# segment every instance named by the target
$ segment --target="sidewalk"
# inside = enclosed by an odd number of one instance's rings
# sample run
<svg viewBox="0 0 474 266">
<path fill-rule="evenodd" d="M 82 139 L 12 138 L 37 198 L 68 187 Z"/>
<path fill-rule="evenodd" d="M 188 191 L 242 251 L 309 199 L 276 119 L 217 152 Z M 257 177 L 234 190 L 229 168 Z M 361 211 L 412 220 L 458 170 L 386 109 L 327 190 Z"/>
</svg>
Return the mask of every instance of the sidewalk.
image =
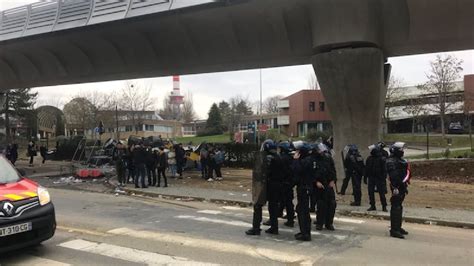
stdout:
<svg viewBox="0 0 474 266">
<path fill-rule="evenodd" d="M 124 188 L 124 191 L 138 195 L 142 195 L 152 197 L 160 197 L 171 198 L 179 200 L 191 200 L 206 201 L 220 203 L 235 204 L 243 206 L 252 206 L 252 197 L 251 192 L 246 193 L 214 189 L 195 188 L 185 187 L 170 187 L 164 188 L 150 187 L 146 189 L 138 189 L 130 185 Z M 404 207 L 404 220 L 408 222 L 439 225 L 455 227 L 461 227 L 474 229 L 474 212 L 465 210 L 436 209 L 428 208 Z M 373 211 L 368 213 L 366 210 L 369 206 L 354 207 L 344 204 L 338 203 L 337 212 L 339 215 L 350 216 L 371 217 L 389 220 L 389 212 Z"/>
</svg>

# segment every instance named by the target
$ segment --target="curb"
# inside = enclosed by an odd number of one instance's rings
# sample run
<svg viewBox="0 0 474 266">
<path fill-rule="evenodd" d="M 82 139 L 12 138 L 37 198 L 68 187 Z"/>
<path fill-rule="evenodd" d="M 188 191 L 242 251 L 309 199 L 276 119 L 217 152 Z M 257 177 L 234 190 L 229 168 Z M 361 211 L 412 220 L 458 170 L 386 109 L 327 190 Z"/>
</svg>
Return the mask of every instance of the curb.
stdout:
<svg viewBox="0 0 474 266">
<path fill-rule="evenodd" d="M 474 223 L 462 221 L 451 221 L 443 220 L 435 218 L 417 217 L 411 216 L 404 216 L 403 219 L 405 222 L 412 223 L 424 224 L 444 226 L 451 227 L 469 229 L 474 229 Z M 388 215 L 373 214 L 365 212 L 357 211 L 341 211 L 340 214 L 342 215 L 358 217 L 363 217 L 376 218 L 386 220 L 390 220 L 390 216 Z"/>
</svg>

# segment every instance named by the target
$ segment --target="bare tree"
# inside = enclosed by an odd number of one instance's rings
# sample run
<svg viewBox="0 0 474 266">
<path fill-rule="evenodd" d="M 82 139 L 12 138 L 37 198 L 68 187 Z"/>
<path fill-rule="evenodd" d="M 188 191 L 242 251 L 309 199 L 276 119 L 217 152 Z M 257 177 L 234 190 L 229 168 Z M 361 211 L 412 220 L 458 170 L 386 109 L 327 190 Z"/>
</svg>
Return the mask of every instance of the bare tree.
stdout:
<svg viewBox="0 0 474 266">
<path fill-rule="evenodd" d="M 181 120 L 186 123 L 189 123 L 195 120 L 196 118 L 196 114 L 194 109 L 193 100 L 193 94 L 189 92 L 185 96 L 182 108 L 182 113 Z"/>
<path fill-rule="evenodd" d="M 129 111 L 127 113 L 128 118 L 132 121 L 136 134 L 140 126 L 142 126 L 144 118 L 142 113 L 145 111 L 150 111 L 154 109 L 154 99 L 150 96 L 151 92 L 151 87 L 147 84 L 143 84 L 128 82 L 126 82 L 121 90 L 121 96 L 119 99 L 119 105 L 121 110 Z"/>
<path fill-rule="evenodd" d="M 416 125 L 420 120 L 427 110 L 426 110 L 425 106 L 420 98 L 414 98 L 409 100 L 408 104 L 402 109 L 411 116 L 412 120 L 412 134 L 416 133 L 415 132 Z"/>
<path fill-rule="evenodd" d="M 308 89 L 311 90 L 319 90 L 320 88 L 316 75 L 313 73 L 312 72 L 308 78 Z"/>
<path fill-rule="evenodd" d="M 428 80 L 422 87 L 426 92 L 436 95 L 436 102 L 432 106 L 433 111 L 439 114 L 441 122 L 441 130 L 443 138 L 445 137 L 445 126 L 446 114 L 457 110 L 459 107 L 455 105 L 455 101 L 451 100 L 450 96 L 457 86 L 455 82 L 461 78 L 462 66 L 463 61 L 452 55 L 443 55 L 445 56 L 438 55 L 435 60 L 430 62 L 430 71 L 426 76 Z"/>
<path fill-rule="evenodd" d="M 269 97 L 264 101 L 263 106 L 264 112 L 271 114 L 275 114 L 279 112 L 278 104 L 279 100 L 283 98 L 283 96 L 278 95 L 276 96 Z"/>
<path fill-rule="evenodd" d="M 393 75 L 392 76 L 389 81 L 389 83 L 387 87 L 387 91 L 385 101 L 385 109 L 383 113 L 383 120 L 384 122 L 387 126 L 387 132 L 389 132 L 388 129 L 388 125 L 390 120 L 391 110 L 391 108 L 395 105 L 393 104 L 399 100 L 400 100 L 402 93 L 402 88 L 405 84 L 404 80 L 400 77 Z"/>
<path fill-rule="evenodd" d="M 172 105 L 168 96 L 163 99 L 163 108 L 159 110 L 159 114 L 163 119 L 168 120 L 177 120 L 179 117 L 179 113 Z"/>
</svg>

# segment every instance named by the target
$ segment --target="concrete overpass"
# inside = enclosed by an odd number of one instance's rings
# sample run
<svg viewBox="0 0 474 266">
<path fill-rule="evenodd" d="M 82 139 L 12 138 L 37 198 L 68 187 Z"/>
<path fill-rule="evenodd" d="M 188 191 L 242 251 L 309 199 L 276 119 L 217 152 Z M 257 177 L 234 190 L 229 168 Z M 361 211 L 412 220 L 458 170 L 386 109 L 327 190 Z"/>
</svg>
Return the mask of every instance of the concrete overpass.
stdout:
<svg viewBox="0 0 474 266">
<path fill-rule="evenodd" d="M 40 3 L 2 12 L 0 18 L 0 88 L 4 89 L 162 76 L 305 64 L 313 64 L 332 115 L 337 151 L 346 143 L 355 143 L 364 146 L 379 140 L 381 116 L 390 67 L 384 64 L 389 57 L 424 53 L 474 49 L 474 1 L 470 0 L 123 0 L 62 0 L 49 3 Z"/>
</svg>

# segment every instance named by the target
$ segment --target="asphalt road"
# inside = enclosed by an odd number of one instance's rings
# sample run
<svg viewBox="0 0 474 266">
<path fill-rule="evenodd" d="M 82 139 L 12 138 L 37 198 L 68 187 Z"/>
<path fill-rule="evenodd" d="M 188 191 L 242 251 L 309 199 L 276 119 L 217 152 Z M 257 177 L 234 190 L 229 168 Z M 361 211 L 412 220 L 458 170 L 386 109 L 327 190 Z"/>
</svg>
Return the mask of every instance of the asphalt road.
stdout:
<svg viewBox="0 0 474 266">
<path fill-rule="evenodd" d="M 57 189 L 52 189 L 51 193 L 56 207 L 58 227 L 55 237 L 39 246 L 20 250 L 0 257 L 0 265 L 165 265 L 244 264 L 249 265 L 278 264 L 319 264 L 328 265 L 349 264 L 353 265 L 368 264 L 390 264 L 403 265 L 412 264 L 472 265 L 474 260 L 474 234 L 472 230 L 414 224 L 405 224 L 404 228 L 411 233 L 405 241 L 388 237 L 388 223 L 384 221 L 343 217 L 337 217 L 335 224 L 336 232 L 313 231 L 313 242 L 296 242 L 293 236 L 298 230 L 294 228 L 281 227 L 280 235 L 276 236 L 263 234 L 259 236 L 251 237 L 245 235 L 244 231 L 251 226 L 252 209 L 218 205 L 202 202 L 189 202 L 134 198 L 123 196 Z"/>
</svg>

